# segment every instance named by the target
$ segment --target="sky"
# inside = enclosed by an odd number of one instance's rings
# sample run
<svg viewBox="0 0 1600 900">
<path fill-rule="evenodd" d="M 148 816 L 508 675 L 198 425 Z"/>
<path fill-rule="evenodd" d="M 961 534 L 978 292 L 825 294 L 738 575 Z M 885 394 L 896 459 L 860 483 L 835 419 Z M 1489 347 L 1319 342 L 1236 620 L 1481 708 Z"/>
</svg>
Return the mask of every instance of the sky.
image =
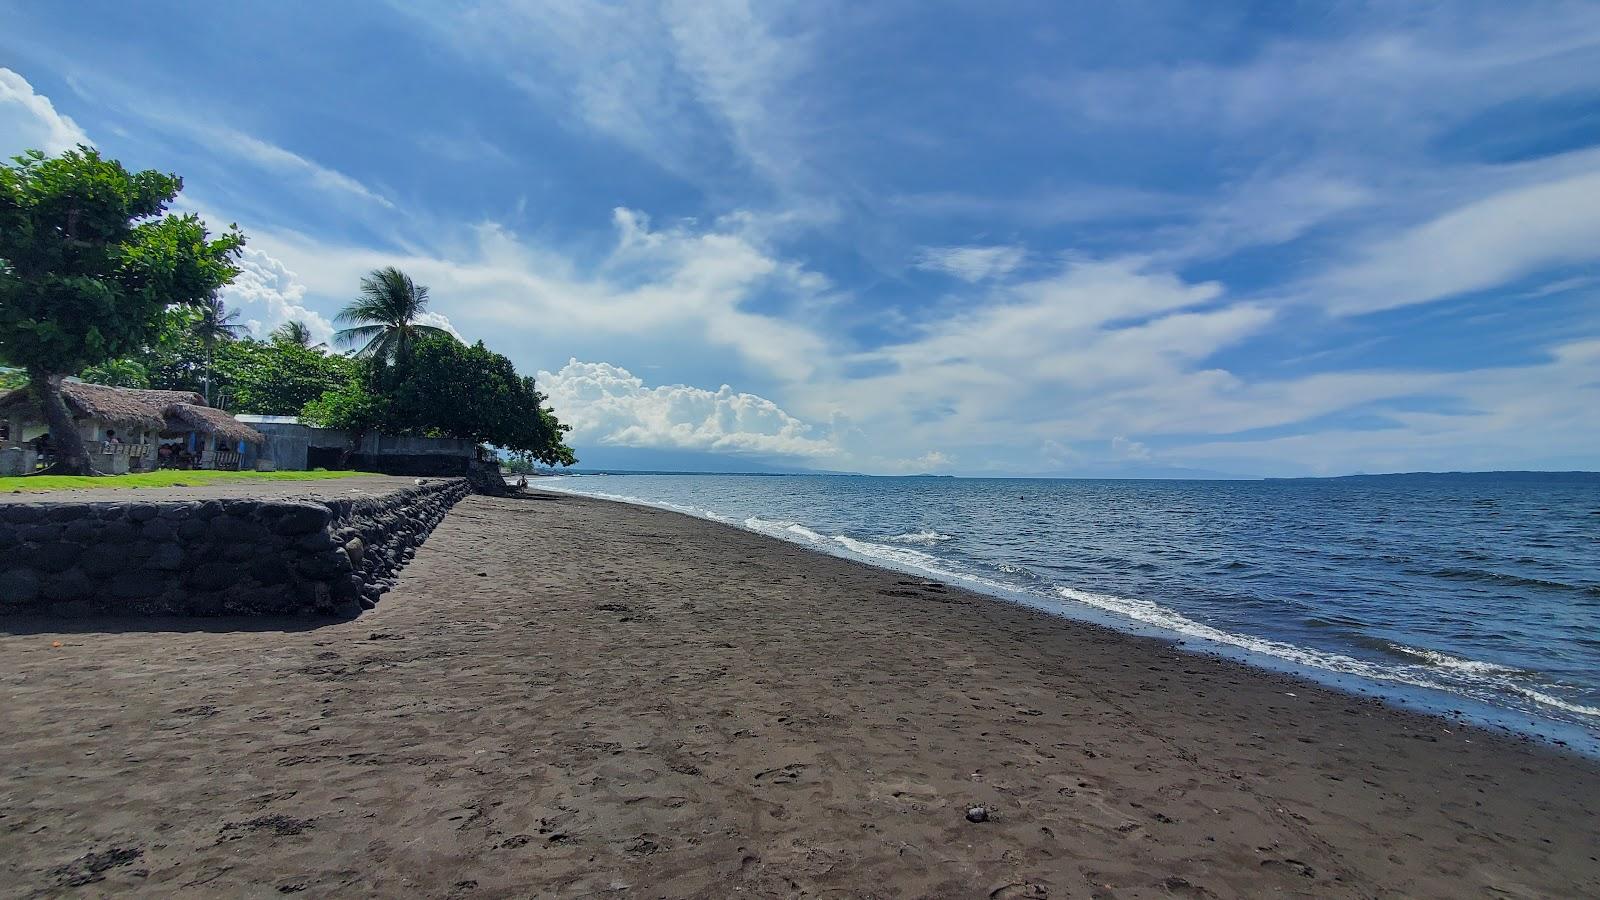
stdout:
<svg viewBox="0 0 1600 900">
<path fill-rule="evenodd" d="M 394 263 L 431 288 L 433 322 L 503 353 L 538 379 L 586 464 L 772 466 L 886 474 L 1287 476 L 1430 470 L 1600 469 L 1600 3 L 1141 2 L 594 0 L 226 4 L 0 1 L 0 154 L 91 143 L 129 166 L 181 173 L 184 208 L 249 235 L 243 273 L 223 296 L 259 334 L 295 317 L 323 338 L 365 271 Z"/>
</svg>

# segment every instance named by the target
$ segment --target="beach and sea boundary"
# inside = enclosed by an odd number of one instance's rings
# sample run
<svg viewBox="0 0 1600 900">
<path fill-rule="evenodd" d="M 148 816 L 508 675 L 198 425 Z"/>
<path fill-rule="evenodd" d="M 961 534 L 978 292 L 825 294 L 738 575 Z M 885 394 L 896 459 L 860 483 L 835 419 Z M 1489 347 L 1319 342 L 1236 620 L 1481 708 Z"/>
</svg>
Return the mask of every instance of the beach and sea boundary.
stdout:
<svg viewBox="0 0 1600 900">
<path fill-rule="evenodd" d="M 0 895 L 27 896 L 79 887 L 154 895 L 271 892 L 485 896 L 948 896 L 952 897 L 1593 895 L 1600 887 L 1594 760 L 1142 638 L 1075 622 L 671 512 L 542 492 L 522 498 L 466 497 L 442 520 L 380 606 L 354 619 L 12 619 L 0 623 L 7 728 L 0 739 Z"/>
</svg>

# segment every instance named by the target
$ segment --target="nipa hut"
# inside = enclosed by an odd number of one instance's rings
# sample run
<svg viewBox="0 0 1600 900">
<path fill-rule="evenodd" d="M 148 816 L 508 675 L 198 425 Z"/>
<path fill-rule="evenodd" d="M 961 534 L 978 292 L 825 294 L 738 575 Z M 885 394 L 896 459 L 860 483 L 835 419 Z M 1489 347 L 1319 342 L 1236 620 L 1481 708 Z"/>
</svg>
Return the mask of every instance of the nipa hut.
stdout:
<svg viewBox="0 0 1600 900">
<path fill-rule="evenodd" d="M 62 394 L 84 440 L 90 444 L 91 462 L 97 470 L 113 474 L 148 470 L 161 466 L 222 469 L 237 469 L 246 445 L 259 445 L 266 439 L 258 432 L 223 411 L 208 406 L 201 395 L 191 392 L 116 388 L 68 380 L 62 384 Z M 0 396 L 0 446 L 48 456 L 48 424 L 33 391 L 23 387 Z"/>
</svg>

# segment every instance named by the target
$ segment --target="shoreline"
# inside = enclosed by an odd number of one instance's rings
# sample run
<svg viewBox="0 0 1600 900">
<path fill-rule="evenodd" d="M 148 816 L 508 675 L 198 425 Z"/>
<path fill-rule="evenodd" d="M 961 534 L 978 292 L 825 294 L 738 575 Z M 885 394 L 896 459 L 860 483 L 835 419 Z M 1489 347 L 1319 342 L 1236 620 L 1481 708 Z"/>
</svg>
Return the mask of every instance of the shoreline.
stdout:
<svg viewBox="0 0 1600 900">
<path fill-rule="evenodd" d="M 668 512 L 764 537 L 812 552 L 896 574 L 938 580 L 950 587 L 1040 613 L 1062 622 L 1175 644 L 1190 653 L 1229 660 L 1256 670 L 1339 691 L 1360 699 L 1379 699 L 1392 708 L 1450 722 L 1456 727 L 1471 727 L 1504 737 L 1538 744 L 1558 751 L 1600 761 L 1600 734 L 1575 723 L 1533 714 L 1437 687 L 1320 667 L 1234 643 L 1221 642 L 1095 607 L 1072 607 L 1018 588 L 972 575 L 919 568 L 908 563 L 897 567 L 892 560 L 810 544 L 758 529 L 707 509 L 614 494 L 599 495 L 542 484 L 530 484 L 528 489 Z"/>
<path fill-rule="evenodd" d="M 1600 890 L 1600 822 L 1585 804 L 1600 768 L 1587 757 L 1439 719 L 1156 639 L 1090 625 L 681 514 L 554 491 L 521 498 L 467 497 L 437 528 L 381 606 L 353 621 L 272 630 L 225 621 L 0 623 L 0 694 L 14 723 L 0 741 L 0 896 L 23 896 L 83 883 L 98 891 L 422 895 L 833 895 L 1026 897 L 1253 896 L 1274 892 L 1321 896 L 1587 895 Z"/>
</svg>

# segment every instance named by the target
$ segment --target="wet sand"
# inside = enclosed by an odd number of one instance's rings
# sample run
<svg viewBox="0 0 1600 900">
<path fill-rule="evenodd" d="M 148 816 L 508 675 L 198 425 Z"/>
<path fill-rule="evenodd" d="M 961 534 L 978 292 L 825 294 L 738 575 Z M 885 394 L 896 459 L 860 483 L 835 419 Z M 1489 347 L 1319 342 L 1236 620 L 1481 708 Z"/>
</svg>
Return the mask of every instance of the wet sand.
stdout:
<svg viewBox="0 0 1600 900">
<path fill-rule="evenodd" d="M 733 897 L 1600 896 L 1600 764 L 1144 639 L 1096 629 L 668 512 L 548 494 L 526 499 L 466 498 L 438 528 L 377 609 L 350 622 L 164 621 L 0 622 L 0 896 L 136 892 L 151 896 L 271 895 Z"/>
</svg>

